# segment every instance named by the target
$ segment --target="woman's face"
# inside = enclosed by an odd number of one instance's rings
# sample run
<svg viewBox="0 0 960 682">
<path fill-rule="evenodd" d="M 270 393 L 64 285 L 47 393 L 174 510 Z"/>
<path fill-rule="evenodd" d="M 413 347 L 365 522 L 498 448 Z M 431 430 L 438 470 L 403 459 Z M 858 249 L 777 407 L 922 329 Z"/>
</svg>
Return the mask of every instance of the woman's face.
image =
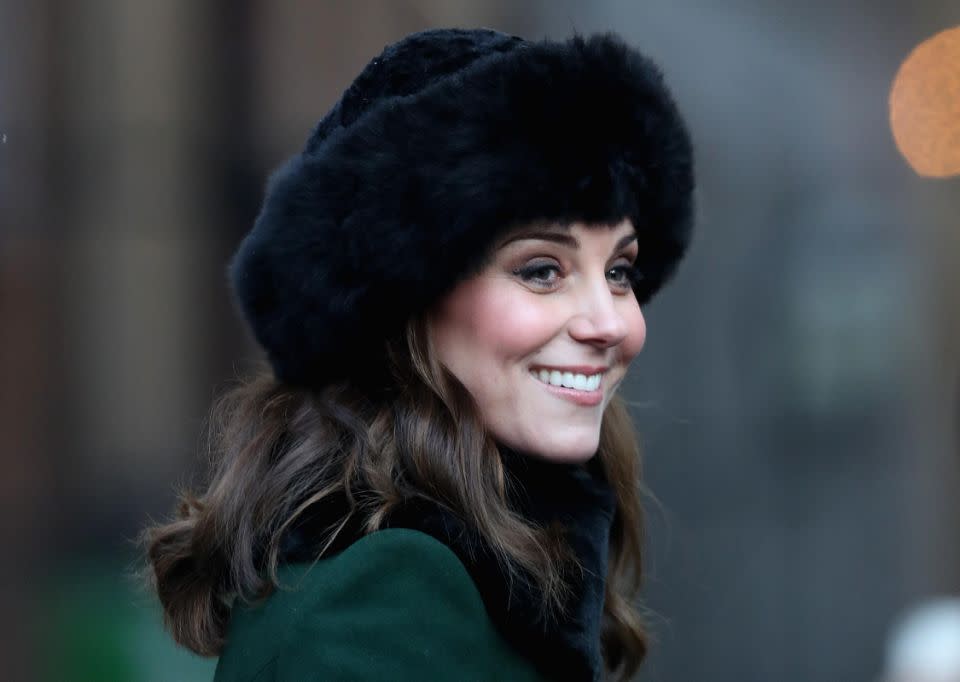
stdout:
<svg viewBox="0 0 960 682">
<path fill-rule="evenodd" d="M 428 318 L 430 334 L 440 361 L 462 382 L 476 400 L 486 427 L 497 441 L 520 452 L 560 461 L 586 461 L 597 452 L 602 414 L 645 338 L 645 321 L 632 290 L 631 266 L 638 254 L 632 223 L 625 221 L 615 227 L 575 225 L 568 227 L 528 227 L 513 232 L 498 243 L 491 262 L 477 275 L 461 283 L 432 309 Z"/>
</svg>

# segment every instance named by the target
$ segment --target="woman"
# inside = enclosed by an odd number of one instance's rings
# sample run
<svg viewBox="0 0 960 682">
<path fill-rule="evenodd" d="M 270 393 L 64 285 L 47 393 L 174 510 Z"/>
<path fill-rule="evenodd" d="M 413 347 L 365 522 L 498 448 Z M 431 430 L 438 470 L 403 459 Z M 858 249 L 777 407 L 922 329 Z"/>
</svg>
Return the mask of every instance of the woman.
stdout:
<svg viewBox="0 0 960 682">
<path fill-rule="evenodd" d="M 178 642 L 203 655 L 220 655 L 216 680 L 395 679 L 589 679 L 633 673 L 645 653 L 645 636 L 634 604 L 642 565 L 638 451 L 627 413 L 615 392 L 645 338 L 641 306 L 669 279 L 688 244 L 692 221 L 693 173 L 689 137 L 657 68 L 613 35 L 535 43 L 489 30 L 435 30 L 408 36 L 373 60 L 314 130 L 303 151 L 275 173 L 256 224 L 234 258 L 230 273 L 238 305 L 269 358 L 272 372 L 224 396 L 214 412 L 212 476 L 202 495 L 184 494 L 176 520 L 145 533 L 156 586 L 169 628 Z"/>
</svg>

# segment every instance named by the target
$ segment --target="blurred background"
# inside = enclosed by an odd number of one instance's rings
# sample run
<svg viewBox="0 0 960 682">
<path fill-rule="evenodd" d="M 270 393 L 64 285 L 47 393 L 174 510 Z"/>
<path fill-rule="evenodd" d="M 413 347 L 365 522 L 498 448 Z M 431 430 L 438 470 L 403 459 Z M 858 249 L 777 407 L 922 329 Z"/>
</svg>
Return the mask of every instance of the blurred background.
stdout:
<svg viewBox="0 0 960 682">
<path fill-rule="evenodd" d="M 898 67 L 917 44 L 960 23 L 957 0 L 746 0 L 438 1 L 267 2 L 1 0 L 0 7 L 0 334 L 0 604 L 0 653 L 5 679 L 188 682 L 211 679 L 215 662 L 178 650 L 162 631 L 157 606 L 133 581 L 138 530 L 173 511 L 174 489 L 202 471 L 198 448 L 207 407 L 228 382 L 255 369 L 260 356 L 230 306 L 225 263 L 253 221 L 268 172 L 303 144 L 311 128 L 370 58 L 408 32 L 439 26 L 491 27 L 535 39 L 614 29 L 661 64 L 693 133 L 698 163 L 700 215 L 696 240 L 675 281 L 647 308 L 648 340 L 626 387 L 644 444 L 646 482 L 651 491 L 645 599 L 656 641 L 638 679 L 653 682 L 864 682 L 888 678 L 892 629 L 915 604 L 960 593 L 960 178 L 920 176 L 898 151 L 891 131 L 888 99 Z"/>
</svg>

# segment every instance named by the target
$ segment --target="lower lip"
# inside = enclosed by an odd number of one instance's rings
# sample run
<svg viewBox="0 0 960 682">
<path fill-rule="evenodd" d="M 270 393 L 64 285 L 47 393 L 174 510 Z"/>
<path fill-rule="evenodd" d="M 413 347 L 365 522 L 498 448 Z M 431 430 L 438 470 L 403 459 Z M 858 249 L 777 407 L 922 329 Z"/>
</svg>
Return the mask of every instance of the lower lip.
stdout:
<svg viewBox="0 0 960 682">
<path fill-rule="evenodd" d="M 590 391 L 583 391 L 564 387 L 560 387 L 545 383 L 531 376 L 532 379 L 542 387 L 552 393 L 571 402 L 583 406 L 595 406 L 601 403 L 603 399 L 603 393 L 602 389 Z"/>
</svg>

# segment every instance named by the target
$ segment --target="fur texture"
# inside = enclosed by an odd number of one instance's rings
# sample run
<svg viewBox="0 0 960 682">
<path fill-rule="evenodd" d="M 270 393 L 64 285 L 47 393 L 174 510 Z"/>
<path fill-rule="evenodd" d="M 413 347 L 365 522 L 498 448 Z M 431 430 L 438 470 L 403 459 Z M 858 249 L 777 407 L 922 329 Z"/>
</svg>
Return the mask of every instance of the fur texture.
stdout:
<svg viewBox="0 0 960 682">
<path fill-rule="evenodd" d="M 673 273 L 689 242 L 693 217 L 693 163 L 689 135 L 656 65 L 611 34 L 558 42 L 531 42 L 491 31 L 436 30 L 409 36 L 372 61 L 313 132 L 304 150 L 273 175 L 259 218 L 232 261 L 230 274 L 237 301 L 280 380 L 315 387 L 351 375 L 376 356 L 385 338 L 398 332 L 407 319 L 430 306 L 461 279 L 480 269 L 497 237 L 516 225 L 533 222 L 613 224 L 630 217 L 638 234 L 642 280 L 634 289 L 644 304 Z"/>
<path fill-rule="evenodd" d="M 616 499 L 597 457 L 584 466 L 543 460 L 501 447 L 501 454 L 510 484 L 513 506 L 528 520 L 544 527 L 559 523 L 581 570 L 572 571 L 566 576 L 570 589 L 561 614 L 544 613 L 539 586 L 523 573 L 511 575 L 492 550 L 465 521 L 447 509 L 424 498 L 411 498 L 392 510 L 384 526 L 420 530 L 445 544 L 456 554 L 472 578 L 495 627 L 518 652 L 530 659 L 548 679 L 579 681 L 601 680 L 604 668 L 601 639 L 610 532 L 615 514 Z M 313 508 L 285 535 L 280 558 L 286 563 L 312 562 L 318 557 L 320 538 L 325 538 L 338 519 L 350 511 L 346 498 L 330 500 Z M 322 557 L 328 558 L 347 548 L 364 534 L 354 516 Z"/>
</svg>

